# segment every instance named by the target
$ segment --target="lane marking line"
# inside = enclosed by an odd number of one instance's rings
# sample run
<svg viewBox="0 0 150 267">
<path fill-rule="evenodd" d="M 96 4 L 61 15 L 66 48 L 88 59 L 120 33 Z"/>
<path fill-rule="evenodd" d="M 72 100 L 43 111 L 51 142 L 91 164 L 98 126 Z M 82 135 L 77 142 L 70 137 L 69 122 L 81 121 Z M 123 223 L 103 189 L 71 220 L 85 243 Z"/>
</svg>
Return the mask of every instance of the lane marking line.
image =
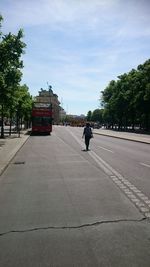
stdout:
<svg viewBox="0 0 150 267">
<path fill-rule="evenodd" d="M 62 160 L 57 162 L 61 163 L 59 164 L 64 164 L 69 163 L 67 164 L 72 163 L 74 163 L 72 164 L 77 163 L 85 163 L 89 164 L 89 161 L 87 160 Z"/>
<path fill-rule="evenodd" d="M 140 162 L 141 165 L 146 167 L 150 168 L 150 165 Z"/>
<path fill-rule="evenodd" d="M 104 172 L 109 176 L 111 176 L 113 173 L 107 168 L 108 167 L 104 165 L 102 161 L 101 163 L 98 157 L 97 159 L 97 154 L 96 156 L 95 152 L 92 151 L 92 153 L 90 150 L 90 154 L 89 152 L 90 156 L 94 159 L 94 161 L 98 162 L 97 163 Z"/>
<path fill-rule="evenodd" d="M 115 152 L 111 150 L 101 146 L 97 146 L 100 148 L 109 152 L 113 153 Z"/>
<path fill-rule="evenodd" d="M 135 186 L 131 183 L 118 172 L 113 168 L 105 161 L 93 151 L 89 151 L 88 153 L 97 163 L 100 167 L 109 177 L 122 191 L 135 206 L 138 207 L 139 211 L 144 214 L 144 215 L 146 218 L 150 218 L 149 213 L 150 215 L 150 204 L 149 204 L 145 202 L 150 201 L 147 196 L 146 196 Z M 69 132 L 75 139 L 79 144 L 83 145 L 83 144 L 71 131 L 67 129 Z"/>
</svg>

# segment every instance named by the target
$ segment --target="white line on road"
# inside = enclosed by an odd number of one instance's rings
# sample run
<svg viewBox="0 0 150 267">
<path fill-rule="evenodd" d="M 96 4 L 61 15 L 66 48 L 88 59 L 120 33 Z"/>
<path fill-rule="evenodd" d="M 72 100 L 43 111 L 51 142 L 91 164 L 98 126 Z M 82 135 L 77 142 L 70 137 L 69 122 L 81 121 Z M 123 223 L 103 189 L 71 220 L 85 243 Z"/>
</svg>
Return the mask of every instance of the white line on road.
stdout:
<svg viewBox="0 0 150 267">
<path fill-rule="evenodd" d="M 148 204 L 150 200 L 147 196 L 146 196 L 131 183 L 118 172 L 105 161 L 93 151 L 89 151 L 88 153 L 97 163 L 100 167 L 111 179 L 124 193 L 135 205 L 137 207 L 138 207 L 141 212 L 144 213 L 145 217 L 149 218 L 150 216 L 150 205 Z M 82 143 L 79 138 L 74 135 L 70 130 L 68 130 L 78 143 L 82 145 Z M 149 165 L 146 167 L 150 167 Z"/>
<path fill-rule="evenodd" d="M 146 167 L 150 168 L 150 165 L 140 162 L 140 164 Z"/>
<path fill-rule="evenodd" d="M 87 160 L 63 160 L 59 161 L 60 164 L 64 164 L 69 163 L 67 164 L 71 163 L 75 164 L 76 163 L 80 164 L 85 163 L 89 164 L 89 161 Z"/>
<path fill-rule="evenodd" d="M 114 151 L 104 148 L 106 147 L 98 146 L 100 148 L 109 152 L 114 153 Z"/>
<path fill-rule="evenodd" d="M 100 167 L 106 174 L 110 176 L 114 174 L 110 171 L 112 170 L 109 170 L 107 166 L 104 165 L 102 161 L 95 152 L 91 151 L 89 153 L 91 157 L 95 160 Z"/>
</svg>

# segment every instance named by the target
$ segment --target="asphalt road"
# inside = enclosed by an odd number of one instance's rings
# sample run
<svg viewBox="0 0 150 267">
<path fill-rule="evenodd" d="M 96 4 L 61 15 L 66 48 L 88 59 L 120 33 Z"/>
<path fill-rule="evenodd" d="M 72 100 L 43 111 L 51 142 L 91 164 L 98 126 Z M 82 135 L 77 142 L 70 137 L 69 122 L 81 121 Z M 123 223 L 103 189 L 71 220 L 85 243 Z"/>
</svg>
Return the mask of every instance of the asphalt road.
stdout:
<svg viewBox="0 0 150 267">
<path fill-rule="evenodd" d="M 91 141 L 90 152 L 84 151 L 85 146 L 82 137 L 83 128 L 59 127 L 55 127 L 51 136 L 31 136 L 12 161 L 1 177 L 0 184 L 0 266 L 5 267 L 55 267 L 90 266 L 135 267 L 150 267 L 150 261 L 150 178 L 150 163 L 149 159 L 150 145 L 143 144 L 107 137 L 95 135 Z"/>
</svg>

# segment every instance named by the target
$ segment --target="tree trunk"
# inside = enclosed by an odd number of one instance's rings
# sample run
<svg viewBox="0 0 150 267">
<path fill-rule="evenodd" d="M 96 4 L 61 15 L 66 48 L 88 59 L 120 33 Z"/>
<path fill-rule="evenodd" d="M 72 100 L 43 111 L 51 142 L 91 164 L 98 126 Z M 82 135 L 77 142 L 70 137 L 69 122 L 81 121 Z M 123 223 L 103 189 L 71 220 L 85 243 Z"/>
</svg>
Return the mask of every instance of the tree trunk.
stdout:
<svg viewBox="0 0 150 267">
<path fill-rule="evenodd" d="M 11 136 L 12 124 L 12 114 L 10 110 L 10 123 L 9 132 L 9 136 Z"/>
<path fill-rule="evenodd" d="M 1 129 L 1 138 L 4 138 L 4 107 L 2 103 L 2 107 L 1 118 L 1 124 L 2 122 Z"/>
<path fill-rule="evenodd" d="M 135 124 L 135 116 L 133 112 L 132 117 L 132 129 L 134 132 Z"/>
<path fill-rule="evenodd" d="M 150 114 L 146 113 L 146 120 L 145 118 L 146 122 L 145 120 L 146 131 L 149 131 L 149 115 Z"/>
</svg>

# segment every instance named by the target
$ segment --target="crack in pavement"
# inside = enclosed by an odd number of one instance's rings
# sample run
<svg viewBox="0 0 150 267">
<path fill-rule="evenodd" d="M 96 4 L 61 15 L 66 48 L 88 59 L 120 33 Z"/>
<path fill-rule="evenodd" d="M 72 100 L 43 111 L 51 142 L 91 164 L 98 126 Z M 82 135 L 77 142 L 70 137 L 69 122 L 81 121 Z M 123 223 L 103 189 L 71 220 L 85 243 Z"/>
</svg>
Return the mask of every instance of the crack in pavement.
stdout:
<svg viewBox="0 0 150 267">
<path fill-rule="evenodd" d="M 50 229 L 57 230 L 64 230 L 77 229 L 89 227 L 98 226 L 102 224 L 116 223 L 125 222 L 135 222 L 150 221 L 147 218 L 143 217 L 144 218 L 137 220 L 139 219 L 119 219 L 115 220 L 101 221 L 96 222 L 92 223 L 90 223 L 74 226 L 53 226 L 41 227 L 37 227 L 21 230 L 12 230 L 5 232 L 0 233 L 0 237 L 6 235 L 13 233 L 24 233 L 37 231 L 44 230 L 52 230 Z"/>
</svg>

